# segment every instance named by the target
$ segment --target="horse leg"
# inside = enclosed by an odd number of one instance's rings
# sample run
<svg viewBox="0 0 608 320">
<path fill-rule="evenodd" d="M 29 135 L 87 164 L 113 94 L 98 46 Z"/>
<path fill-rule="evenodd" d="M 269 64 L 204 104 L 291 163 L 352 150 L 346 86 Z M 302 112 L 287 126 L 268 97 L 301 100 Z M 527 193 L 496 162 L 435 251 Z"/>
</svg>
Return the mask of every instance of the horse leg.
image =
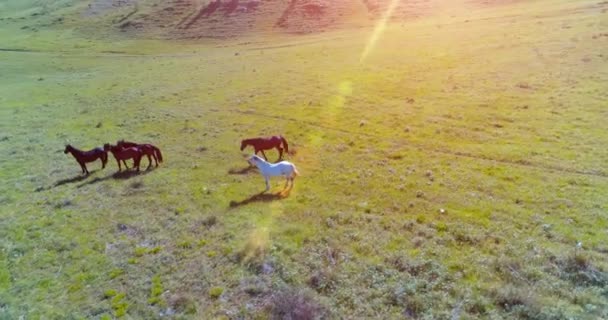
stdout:
<svg viewBox="0 0 608 320">
<path fill-rule="evenodd" d="M 117 163 L 119 168 L 119 172 L 121 172 L 121 165 L 120 160 L 117 159 Z M 124 160 L 123 161 L 124 163 Z"/>
<path fill-rule="evenodd" d="M 81 165 L 83 169 L 83 174 L 84 172 L 87 176 L 89 173 L 89 172 L 87 168 L 85 163 L 83 162 L 82 161 Z"/>
<path fill-rule="evenodd" d="M 268 160 L 263 150 L 259 150 L 261 151 L 263 155 L 265 160 L 268 161 Z"/>
<path fill-rule="evenodd" d="M 128 166 L 125 159 L 124 159 L 122 160 L 124 165 L 127 171 L 129 168 Z"/>
<path fill-rule="evenodd" d="M 279 146 L 276 147 L 279 152 L 279 157 L 277 161 L 277 162 L 281 160 L 282 160 L 283 154 L 283 148 L 282 148 Z"/>
<path fill-rule="evenodd" d="M 284 186 L 283 190 L 286 190 L 289 184 L 290 180 L 289 176 L 285 176 L 286 180 L 285 186 Z"/>
<path fill-rule="evenodd" d="M 147 153 L 147 157 L 149 161 L 149 164 L 146 170 L 150 169 L 150 168 L 152 165 L 152 160 L 150 155 L 148 154 Z"/>
<path fill-rule="evenodd" d="M 270 191 L 269 190 L 270 188 L 269 179 L 266 175 L 265 178 L 266 188 L 264 192 Z"/>
</svg>

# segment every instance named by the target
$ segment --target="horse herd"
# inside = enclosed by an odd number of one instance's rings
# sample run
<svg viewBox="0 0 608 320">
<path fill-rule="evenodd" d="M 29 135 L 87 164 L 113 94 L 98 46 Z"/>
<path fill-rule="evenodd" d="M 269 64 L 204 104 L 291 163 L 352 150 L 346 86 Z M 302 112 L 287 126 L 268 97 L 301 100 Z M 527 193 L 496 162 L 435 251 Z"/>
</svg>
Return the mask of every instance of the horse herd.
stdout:
<svg viewBox="0 0 608 320">
<path fill-rule="evenodd" d="M 81 167 L 83 174 L 90 174 L 85 164 L 100 159 L 102 163 L 102 170 L 106 166 L 108 158 L 107 152 L 112 153 L 118 165 L 119 173 L 122 169 L 121 160 L 127 170 L 129 169 L 126 160 L 132 159 L 136 170 L 140 171 L 140 163 L 143 156 L 147 156 L 149 163 L 147 169 L 152 166 L 152 159 L 154 159 L 156 167 L 163 162 L 162 154 L 159 148 L 151 144 L 143 144 L 119 140 L 114 146 L 108 143 L 104 144 L 103 148 L 96 148 L 87 151 L 83 151 L 75 148 L 69 144 L 65 147 L 64 154 L 71 153 Z M 241 152 L 248 146 L 252 146 L 256 152 L 248 158 L 249 164 L 258 168 L 265 179 L 266 187 L 265 192 L 270 189 L 269 180 L 270 176 L 284 176 L 286 179 L 284 190 L 290 190 L 293 186 L 294 178 L 300 174 L 294 164 L 287 161 L 282 161 L 275 163 L 269 163 L 264 151 L 265 150 L 276 148 L 279 153 L 279 158 L 277 161 L 281 160 L 283 156 L 283 151 L 289 153 L 287 140 L 282 136 L 272 136 L 241 140 Z M 256 155 L 260 152 L 263 154 L 264 159 Z"/>
<path fill-rule="evenodd" d="M 111 152 L 117 162 L 120 171 L 122 170 L 120 161 L 122 161 L 126 169 L 129 169 L 125 160 L 133 159 L 135 168 L 139 171 L 141 158 L 145 155 L 149 161 L 148 170 L 152 164 L 152 157 L 155 161 L 157 167 L 158 163 L 163 161 L 162 154 L 159 148 L 150 144 L 140 144 L 123 140 L 119 140 L 115 146 L 108 143 L 104 144 L 103 148 L 95 148 L 88 151 L 84 151 L 77 149 L 69 144 L 65 146 L 64 153 L 71 153 L 81 167 L 83 174 L 90 174 L 85 163 L 93 162 L 99 159 L 102 161 L 102 169 L 106 167 L 108 157 L 106 153 Z"/>
</svg>

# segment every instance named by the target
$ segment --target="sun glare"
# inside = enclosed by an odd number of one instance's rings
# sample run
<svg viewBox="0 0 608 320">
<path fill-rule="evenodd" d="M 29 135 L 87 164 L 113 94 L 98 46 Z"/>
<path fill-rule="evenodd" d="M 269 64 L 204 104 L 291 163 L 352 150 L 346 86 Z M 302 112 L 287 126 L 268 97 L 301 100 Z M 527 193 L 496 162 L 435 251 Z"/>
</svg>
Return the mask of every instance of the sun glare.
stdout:
<svg viewBox="0 0 608 320">
<path fill-rule="evenodd" d="M 400 0 L 392 0 L 389 6 L 381 18 L 376 25 L 361 55 L 360 59 L 360 63 L 363 63 L 369 54 L 374 48 L 381 35 L 383 34 L 385 30 L 389 20 L 398 4 Z"/>
</svg>

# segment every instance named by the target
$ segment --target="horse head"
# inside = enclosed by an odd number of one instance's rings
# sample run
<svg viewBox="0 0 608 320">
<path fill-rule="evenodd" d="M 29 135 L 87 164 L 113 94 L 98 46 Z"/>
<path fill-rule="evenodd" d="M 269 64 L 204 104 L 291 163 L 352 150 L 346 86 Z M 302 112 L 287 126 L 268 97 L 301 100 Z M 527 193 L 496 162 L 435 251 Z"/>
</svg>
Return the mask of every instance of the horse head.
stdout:
<svg viewBox="0 0 608 320">
<path fill-rule="evenodd" d="M 241 145 L 240 150 L 243 151 L 247 145 L 247 141 L 246 140 L 242 140 L 241 143 Z"/>
<path fill-rule="evenodd" d="M 255 155 L 250 156 L 247 161 L 252 165 L 256 165 L 256 167 L 258 163 L 263 163 L 267 162 L 265 161 L 260 157 L 254 154 Z"/>
<path fill-rule="evenodd" d="M 104 151 L 110 151 L 112 146 L 108 143 L 105 143 L 103 146 Z"/>
<path fill-rule="evenodd" d="M 74 148 L 69 144 L 66 144 L 64 151 L 64 154 L 66 154 L 72 149 Z"/>
<path fill-rule="evenodd" d="M 257 160 L 257 156 L 253 155 L 251 156 L 250 156 L 247 160 L 249 164 L 253 166 L 256 165 Z"/>
</svg>

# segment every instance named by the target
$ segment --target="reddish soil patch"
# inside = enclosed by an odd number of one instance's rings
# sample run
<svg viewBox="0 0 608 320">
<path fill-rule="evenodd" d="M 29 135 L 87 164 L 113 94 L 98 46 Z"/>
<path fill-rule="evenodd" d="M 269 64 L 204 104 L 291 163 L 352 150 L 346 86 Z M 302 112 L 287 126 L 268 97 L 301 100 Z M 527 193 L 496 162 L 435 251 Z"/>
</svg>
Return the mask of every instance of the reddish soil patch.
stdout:
<svg viewBox="0 0 608 320">
<path fill-rule="evenodd" d="M 309 33 L 322 31 L 340 26 L 350 17 L 356 14 L 358 10 L 366 10 L 360 0 L 291 0 L 279 19 L 276 21 L 276 26 L 289 32 L 296 33 Z"/>
<path fill-rule="evenodd" d="M 405 21 L 422 16 L 426 15 L 432 10 L 431 5 L 429 0 L 400 0 L 391 17 L 391 20 L 396 21 Z M 362 0 L 369 12 L 370 16 L 374 19 L 380 18 L 388 10 L 391 0 Z"/>
<path fill-rule="evenodd" d="M 153 33 L 158 33 L 165 37 L 178 39 L 191 38 L 222 38 L 238 36 L 250 31 L 259 31 L 264 28 L 265 21 L 277 19 L 282 9 L 279 1 L 241 0 L 212 0 L 202 5 L 192 0 L 171 0 L 162 2 L 146 14 L 139 14 L 120 24 L 129 27 L 135 26 Z M 268 22 L 265 27 L 272 28 L 272 23 Z M 278 4 L 279 8 L 275 8 Z"/>
<path fill-rule="evenodd" d="M 154 2 L 142 1 L 138 3 L 134 0 L 94 0 L 84 14 L 94 14 L 100 16 L 107 13 L 112 9 L 122 10 L 122 15 L 112 21 L 122 31 L 136 32 L 154 37 L 178 39 L 207 38 L 226 38 L 239 36 L 252 32 L 261 33 L 282 31 L 292 33 L 311 33 L 346 27 L 354 21 L 356 25 L 371 23 L 387 10 L 391 0 L 215 0 L 209 0 L 203 3 L 196 0 L 170 0 Z M 430 10 L 429 0 L 401 0 L 392 16 L 393 20 L 408 20 L 427 14 Z"/>
</svg>

